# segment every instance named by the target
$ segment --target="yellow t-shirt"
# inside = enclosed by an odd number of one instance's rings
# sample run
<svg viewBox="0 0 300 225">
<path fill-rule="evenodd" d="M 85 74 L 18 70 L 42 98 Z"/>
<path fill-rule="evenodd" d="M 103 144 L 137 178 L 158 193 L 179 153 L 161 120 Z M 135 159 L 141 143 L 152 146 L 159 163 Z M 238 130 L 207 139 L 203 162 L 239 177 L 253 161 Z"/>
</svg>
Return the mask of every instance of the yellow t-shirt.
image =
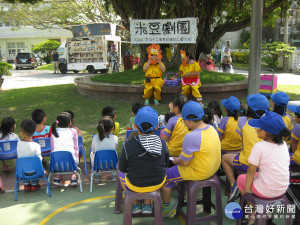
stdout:
<svg viewBox="0 0 300 225">
<path fill-rule="evenodd" d="M 293 158 L 295 162 L 299 165 L 300 165 L 300 124 L 298 124 L 292 129 L 291 134 L 292 132 L 291 139 L 298 141 L 297 147 L 293 155 Z"/>
<path fill-rule="evenodd" d="M 152 78 L 157 77 L 161 77 L 162 75 L 162 71 L 160 65 L 160 64 L 156 63 L 158 64 L 150 64 L 146 71 L 144 71 L 145 73 L 145 77 L 149 77 Z M 147 62 L 143 65 L 145 66 L 147 63 Z M 162 64 L 165 67 L 163 63 Z"/>
<path fill-rule="evenodd" d="M 251 153 L 253 146 L 257 143 L 263 140 L 259 138 L 258 137 L 258 136 L 255 128 L 254 128 L 249 125 L 248 126 L 248 121 L 253 118 L 242 117 L 239 119 L 238 126 L 238 127 L 236 131 L 241 135 L 242 141 L 243 149 L 240 154 L 239 159 L 240 162 L 246 165 L 249 165 L 248 159 Z"/>
<path fill-rule="evenodd" d="M 171 138 L 170 139 L 167 143 L 168 148 L 171 156 L 179 156 L 182 150 L 182 146 L 184 138 L 189 131 L 187 127 L 184 125 L 183 118 L 179 116 L 174 116 L 169 120 L 166 127 L 163 132 L 163 136 L 164 135 Z"/>
<path fill-rule="evenodd" d="M 238 127 L 238 123 L 239 117 L 238 120 L 234 120 L 234 117 L 230 117 L 226 116 L 227 117 L 222 118 L 219 125 L 218 130 L 218 132 L 219 136 L 224 135 L 224 136 L 221 142 L 221 149 L 224 150 L 230 151 L 230 150 L 234 151 L 235 150 L 241 150 L 242 148 L 242 141 L 241 137 L 236 131 L 236 130 Z"/>
<path fill-rule="evenodd" d="M 285 116 L 281 116 L 283 120 L 283 121 L 288 129 L 291 131 L 293 127 L 291 118 L 287 113 Z M 290 144 L 291 143 L 291 139 L 290 138 L 286 138 L 285 140 L 287 144 Z"/>
<path fill-rule="evenodd" d="M 183 77 L 186 73 L 195 72 L 199 72 L 197 71 L 201 72 L 201 69 L 199 65 L 196 61 L 192 62 L 194 63 L 188 64 L 185 66 L 184 67 L 181 63 L 179 70 L 179 71 L 183 71 L 182 72 L 181 76 Z"/>
<path fill-rule="evenodd" d="M 114 126 L 115 126 L 113 133 L 117 136 L 119 135 L 119 130 L 120 126 L 119 122 L 114 122 Z"/>
<path fill-rule="evenodd" d="M 203 180 L 208 178 L 215 174 L 219 168 L 221 163 L 221 146 L 220 141 L 218 135 L 214 127 L 208 125 L 206 128 L 193 130 L 193 131 L 185 136 L 183 144 L 182 151 L 180 155 L 180 159 L 191 162 L 186 166 L 178 166 L 179 173 L 184 180 Z"/>
</svg>

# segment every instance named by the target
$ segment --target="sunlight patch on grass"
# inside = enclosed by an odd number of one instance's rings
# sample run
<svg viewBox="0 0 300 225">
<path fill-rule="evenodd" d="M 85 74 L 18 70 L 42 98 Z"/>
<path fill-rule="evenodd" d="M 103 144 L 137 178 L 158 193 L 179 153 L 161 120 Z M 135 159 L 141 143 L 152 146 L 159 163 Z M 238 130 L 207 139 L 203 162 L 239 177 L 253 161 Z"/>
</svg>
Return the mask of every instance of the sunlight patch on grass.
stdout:
<svg viewBox="0 0 300 225">
<path fill-rule="evenodd" d="M 300 100 L 300 85 L 279 85 L 278 88 L 279 91 L 282 91 L 289 95 L 289 97 L 291 101 Z"/>
<path fill-rule="evenodd" d="M 35 69 L 36 70 L 52 70 L 53 72 L 54 68 L 53 64 L 45 64 L 47 65 L 43 65 Z"/>
</svg>

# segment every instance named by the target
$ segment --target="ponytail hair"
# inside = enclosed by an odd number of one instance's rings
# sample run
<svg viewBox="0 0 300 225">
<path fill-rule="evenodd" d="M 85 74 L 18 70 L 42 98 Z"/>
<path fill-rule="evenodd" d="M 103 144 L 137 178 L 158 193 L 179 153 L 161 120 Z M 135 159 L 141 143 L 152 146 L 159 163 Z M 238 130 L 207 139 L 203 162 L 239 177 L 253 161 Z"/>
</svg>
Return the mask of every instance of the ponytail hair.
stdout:
<svg viewBox="0 0 300 225">
<path fill-rule="evenodd" d="M 228 111 L 227 116 L 229 117 L 233 117 L 235 121 L 238 121 L 239 114 L 239 110 L 237 109 L 234 110 L 234 112 L 230 112 L 230 111 L 226 109 Z"/>
<path fill-rule="evenodd" d="M 110 132 L 114 127 L 114 123 L 113 119 L 109 116 L 104 116 L 99 122 L 97 128 L 96 127 L 98 134 L 99 140 L 102 141 L 106 136 L 108 139 L 108 136 Z"/>
<path fill-rule="evenodd" d="M 61 128 L 65 128 L 69 127 L 71 119 L 71 115 L 67 112 L 63 112 L 58 114 L 56 120 L 52 125 L 52 132 L 55 137 L 58 138 L 59 136 L 56 129 L 56 125 Z"/>
<path fill-rule="evenodd" d="M 280 115 L 283 116 L 285 116 L 287 107 L 287 105 L 276 105 L 274 102 L 274 107 L 273 112 L 275 112 Z"/>
<path fill-rule="evenodd" d="M 205 115 L 204 115 L 202 119 L 204 123 L 209 124 L 211 124 L 213 120 L 213 114 L 211 110 L 212 109 L 204 108 L 203 110 Z"/>
<path fill-rule="evenodd" d="M 11 131 L 12 133 L 14 129 L 14 125 L 16 124 L 15 118 L 14 120 L 12 117 L 7 117 L 3 119 L 1 123 L 0 130 L 2 134 L 1 140 L 2 139 L 3 139 L 7 136 L 8 136 Z"/>
<path fill-rule="evenodd" d="M 248 105 L 246 116 L 246 117 L 250 118 L 248 117 L 255 119 L 260 119 L 260 117 L 264 115 L 265 111 L 263 110 L 261 110 L 253 111 L 251 107 L 249 106 Z"/>
<path fill-rule="evenodd" d="M 209 101 L 207 108 L 212 109 L 213 109 L 219 118 L 221 119 L 222 115 L 222 112 L 221 107 L 218 101 L 211 101 L 210 103 Z"/>
<path fill-rule="evenodd" d="M 285 128 L 280 131 L 279 135 L 270 134 L 272 137 L 272 141 L 274 141 L 274 143 L 279 144 L 277 145 L 284 143 L 282 142 L 286 139 L 284 138 L 289 138 L 291 134 L 291 133 L 288 128 L 285 127 Z"/>
</svg>

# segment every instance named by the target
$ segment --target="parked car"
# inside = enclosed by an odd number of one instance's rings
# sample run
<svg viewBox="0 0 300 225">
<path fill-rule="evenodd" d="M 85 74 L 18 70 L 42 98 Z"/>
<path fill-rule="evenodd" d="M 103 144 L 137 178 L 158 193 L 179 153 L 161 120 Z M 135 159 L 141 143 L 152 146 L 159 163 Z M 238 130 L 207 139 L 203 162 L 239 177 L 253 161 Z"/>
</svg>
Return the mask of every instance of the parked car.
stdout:
<svg viewBox="0 0 300 225">
<path fill-rule="evenodd" d="M 31 69 L 37 68 L 38 64 L 36 57 L 35 58 L 34 54 L 28 53 L 18 53 L 15 59 L 15 64 L 16 70 L 20 69 L 24 67 L 28 67 L 33 68 Z"/>
<path fill-rule="evenodd" d="M 34 54 L 35 57 L 37 61 L 37 65 L 40 66 L 42 65 L 42 59 L 38 54 Z"/>
</svg>

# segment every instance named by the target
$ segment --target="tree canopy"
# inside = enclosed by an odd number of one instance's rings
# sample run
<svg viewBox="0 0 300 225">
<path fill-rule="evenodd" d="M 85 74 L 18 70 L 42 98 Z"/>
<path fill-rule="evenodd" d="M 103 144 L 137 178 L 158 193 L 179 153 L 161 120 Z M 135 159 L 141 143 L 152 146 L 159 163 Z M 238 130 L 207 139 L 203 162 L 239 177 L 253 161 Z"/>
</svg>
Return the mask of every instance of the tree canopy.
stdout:
<svg viewBox="0 0 300 225">
<path fill-rule="evenodd" d="M 46 55 L 47 56 L 43 57 L 44 62 L 45 60 L 47 64 L 51 62 L 51 53 L 52 51 L 57 49 L 60 45 L 60 42 L 59 42 L 55 40 L 46 40 L 46 41 L 39 43 L 41 44 L 34 45 L 33 50 L 36 53 L 40 52 L 41 53 L 46 53 Z"/>
<path fill-rule="evenodd" d="M 270 68 L 276 70 L 279 63 L 278 59 L 279 59 L 280 56 L 284 56 L 282 57 L 286 58 L 295 51 L 296 47 L 293 47 L 288 44 L 286 44 L 282 42 L 274 42 L 272 43 L 267 43 L 262 45 L 262 52 L 263 58 L 262 56 L 262 61 L 268 64 Z"/>
<path fill-rule="evenodd" d="M 5 21 L 11 21 L 15 22 L 17 28 L 21 26 L 32 26 L 39 29 L 58 27 L 69 29 L 74 25 L 101 22 L 116 22 L 116 18 L 117 16 L 111 6 L 107 6 L 105 2 L 100 0 L 75 0 L 53 1 L 49 1 L 45 2 L 40 0 L 6 0 L 11 2 L 15 2 L 17 4 L 9 4 L 7 3 L 3 5 L 0 17 Z"/>
</svg>

